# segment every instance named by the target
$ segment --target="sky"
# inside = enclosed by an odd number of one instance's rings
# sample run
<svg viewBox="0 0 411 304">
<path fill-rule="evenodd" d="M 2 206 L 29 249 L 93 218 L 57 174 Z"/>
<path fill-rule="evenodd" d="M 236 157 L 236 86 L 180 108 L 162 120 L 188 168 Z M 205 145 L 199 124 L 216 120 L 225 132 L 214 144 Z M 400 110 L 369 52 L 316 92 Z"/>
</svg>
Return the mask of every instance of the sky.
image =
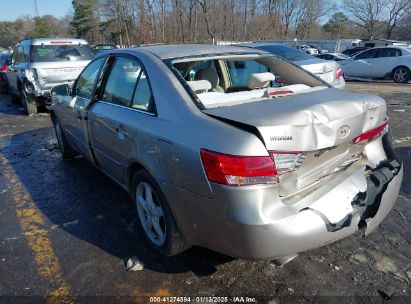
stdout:
<svg viewBox="0 0 411 304">
<path fill-rule="evenodd" d="M 59 18 L 64 16 L 72 10 L 72 0 L 4 0 L 0 0 L 0 21 L 10 21 L 14 20 L 19 17 L 30 15 L 32 17 L 36 16 L 35 6 L 35 2 L 37 1 L 38 10 L 39 16 L 46 15 L 52 15 Z"/>
</svg>

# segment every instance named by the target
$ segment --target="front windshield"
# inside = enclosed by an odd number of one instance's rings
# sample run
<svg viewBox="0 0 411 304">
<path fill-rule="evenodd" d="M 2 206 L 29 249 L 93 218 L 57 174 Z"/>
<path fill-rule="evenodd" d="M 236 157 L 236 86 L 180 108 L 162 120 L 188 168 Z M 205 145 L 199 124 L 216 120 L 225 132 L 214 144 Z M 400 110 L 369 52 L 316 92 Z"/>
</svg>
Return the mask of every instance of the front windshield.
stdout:
<svg viewBox="0 0 411 304">
<path fill-rule="evenodd" d="M 253 102 L 266 98 L 281 97 L 309 91 L 313 88 L 328 88 L 325 84 L 302 69 L 276 56 L 257 55 L 241 56 L 234 56 L 191 58 L 171 60 L 172 68 L 180 74 L 179 78 L 187 84 L 206 108 L 235 105 L 234 104 Z"/>
<path fill-rule="evenodd" d="M 32 48 L 32 62 L 46 62 L 65 61 L 69 60 L 70 61 L 91 60 L 95 56 L 89 45 L 71 44 L 64 44 L 62 45 L 34 45 Z"/>
<path fill-rule="evenodd" d="M 259 47 L 258 48 L 273 54 L 276 55 L 280 56 L 288 60 L 293 61 L 297 61 L 313 59 L 313 56 L 312 56 L 308 54 L 303 51 L 297 49 L 282 45 L 268 45 Z"/>
</svg>

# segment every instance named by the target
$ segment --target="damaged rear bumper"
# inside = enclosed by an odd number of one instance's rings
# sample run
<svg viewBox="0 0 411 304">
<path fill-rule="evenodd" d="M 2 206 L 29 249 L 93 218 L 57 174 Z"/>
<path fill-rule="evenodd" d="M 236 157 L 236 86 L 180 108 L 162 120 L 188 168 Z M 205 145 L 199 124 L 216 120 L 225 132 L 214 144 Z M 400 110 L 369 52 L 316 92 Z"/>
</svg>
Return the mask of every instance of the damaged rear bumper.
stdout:
<svg viewBox="0 0 411 304">
<path fill-rule="evenodd" d="M 328 182 L 324 190 L 320 189 L 308 195 L 304 195 L 292 204 L 288 204 L 279 197 L 277 188 L 270 186 L 240 187 L 236 188 L 213 184 L 213 198 L 206 198 L 180 188 L 175 188 L 170 185 L 162 185 L 165 192 L 172 191 L 174 195 L 170 205 L 180 229 L 189 243 L 209 248 L 234 257 L 249 259 L 272 259 L 304 251 L 336 241 L 361 230 L 367 235 L 375 229 L 389 213 L 396 201 L 403 177 L 403 168 L 384 144 L 385 155 L 389 160 L 383 161 L 373 169 L 363 166 L 350 169 Z"/>
</svg>

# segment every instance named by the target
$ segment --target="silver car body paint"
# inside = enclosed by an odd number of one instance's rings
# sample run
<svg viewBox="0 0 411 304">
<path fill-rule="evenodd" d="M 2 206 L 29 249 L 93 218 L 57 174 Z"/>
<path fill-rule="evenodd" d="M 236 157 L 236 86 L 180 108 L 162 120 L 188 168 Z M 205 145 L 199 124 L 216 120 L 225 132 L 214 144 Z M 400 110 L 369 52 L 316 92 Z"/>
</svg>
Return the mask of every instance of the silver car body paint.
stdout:
<svg viewBox="0 0 411 304">
<path fill-rule="evenodd" d="M 251 259 L 270 259 L 311 249 L 345 237 L 363 228 L 367 234 L 377 227 L 394 205 L 401 184 L 403 171 L 390 152 L 386 137 L 358 145 L 351 144 L 354 137 L 383 123 L 386 112 L 385 103 L 380 97 L 328 88 L 274 99 L 257 101 L 232 106 L 203 109 L 196 96 L 169 65 L 171 59 L 196 61 L 202 56 L 213 57 L 257 56 L 266 57 L 267 53 L 253 49 L 234 47 L 199 45 L 181 45 L 177 46 L 157 46 L 111 51 L 112 56 L 133 56 L 139 59 L 146 69 L 156 104 L 156 114 L 151 114 L 101 101 L 73 100 L 72 96 L 53 96 L 52 114 L 58 118 L 71 145 L 128 191 L 131 192 L 131 180 L 134 168 L 143 168 L 157 180 L 167 200 L 180 230 L 190 244 L 203 246 L 236 257 Z M 227 154 L 243 156 L 267 156 L 269 150 L 304 151 L 307 159 L 295 173 L 281 175 L 279 184 L 232 187 L 207 181 L 199 152 L 202 148 Z M 313 86 L 325 85 L 289 63 L 276 60 L 291 74 L 297 74 Z M 371 184 L 370 175 L 379 177 L 383 190 Z M 127 140 L 114 131 L 121 125 L 128 134 Z M 374 200 L 362 203 L 364 192 Z M 292 140 L 273 140 L 277 135 L 278 139 L 292 137 Z M 373 194 L 380 193 L 378 200 Z"/>
</svg>

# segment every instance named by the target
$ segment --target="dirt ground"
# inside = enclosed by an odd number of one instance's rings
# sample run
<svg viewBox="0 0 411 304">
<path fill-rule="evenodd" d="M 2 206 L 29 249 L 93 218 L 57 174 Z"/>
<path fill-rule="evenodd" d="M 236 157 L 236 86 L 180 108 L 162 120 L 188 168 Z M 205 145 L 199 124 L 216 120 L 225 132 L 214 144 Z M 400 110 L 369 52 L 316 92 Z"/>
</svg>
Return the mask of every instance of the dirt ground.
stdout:
<svg viewBox="0 0 411 304">
<path fill-rule="evenodd" d="M 411 303 L 411 220 L 411 84 L 399 85 L 388 82 L 369 83 L 347 82 L 348 89 L 378 94 L 387 100 L 391 131 L 395 149 L 404 164 L 405 173 L 403 185 L 395 207 L 377 230 L 367 237 L 357 234 L 335 243 L 307 252 L 282 267 L 276 267 L 271 261 L 253 262 L 235 259 L 201 248 L 193 248 L 174 258 L 163 258 L 149 248 L 136 224 L 136 217 L 126 193 L 82 158 L 63 162 L 58 149 L 48 113 L 27 117 L 19 107 L 11 104 L 7 95 L 0 96 L 0 303 L 42 303 L 46 297 L 54 303 L 129 303 L 180 302 L 207 303 L 223 301 L 225 296 L 230 302 L 241 301 L 264 303 L 379 303 L 388 300 L 392 303 Z M 131 256 L 136 256 L 144 263 L 144 269 L 136 272 L 126 271 L 125 263 Z"/>
</svg>

